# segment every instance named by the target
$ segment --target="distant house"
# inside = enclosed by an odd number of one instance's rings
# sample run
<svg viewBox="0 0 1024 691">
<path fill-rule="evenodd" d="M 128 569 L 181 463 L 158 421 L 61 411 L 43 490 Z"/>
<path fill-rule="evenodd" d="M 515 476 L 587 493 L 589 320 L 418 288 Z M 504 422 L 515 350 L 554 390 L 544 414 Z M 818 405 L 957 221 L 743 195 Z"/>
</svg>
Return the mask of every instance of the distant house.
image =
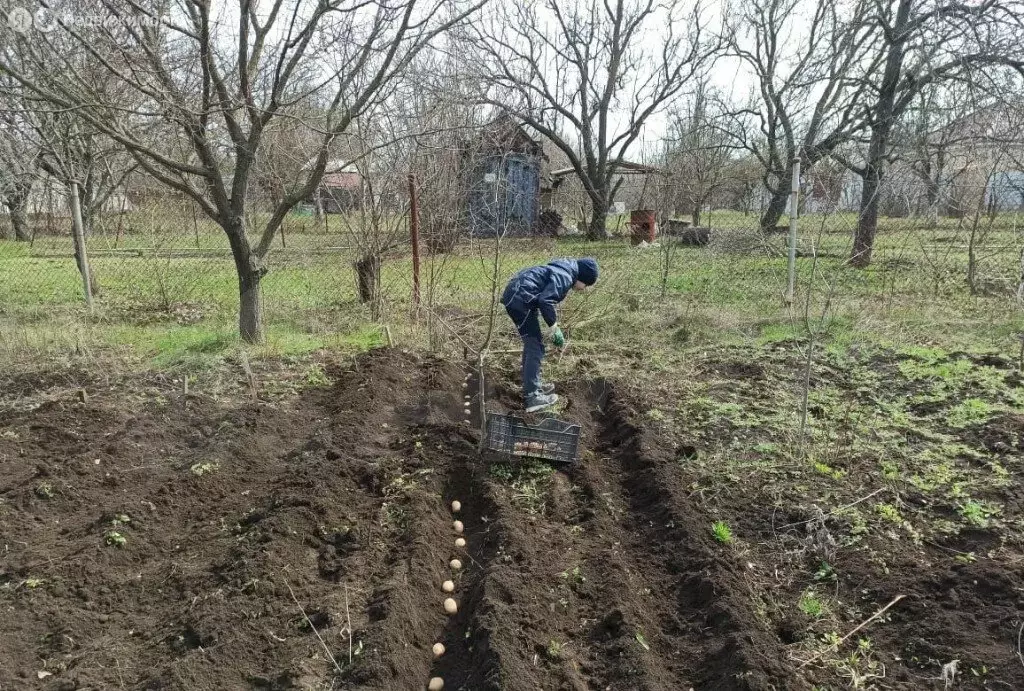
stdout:
<svg viewBox="0 0 1024 691">
<path fill-rule="evenodd" d="M 1021 109 L 999 104 L 979 109 L 950 123 L 935 137 L 944 145 L 942 166 L 946 172 L 946 180 L 940 179 L 940 193 L 951 215 L 957 215 L 982 205 L 990 212 L 1024 209 L 1024 122 Z"/>
<path fill-rule="evenodd" d="M 364 181 L 362 176 L 354 166 L 342 160 L 332 160 L 327 163 L 321 183 L 306 202 L 312 205 L 323 213 L 334 214 L 362 208 L 364 193 Z"/>
<path fill-rule="evenodd" d="M 522 236 L 538 232 L 538 220 L 542 211 L 554 210 L 567 217 L 582 219 L 589 215 L 591 202 L 566 153 L 549 139 L 503 114 L 484 127 L 475 142 L 467 147 L 467 154 L 474 162 L 468 181 L 470 231 L 473 236 L 493 236 L 497 230 L 505 235 Z M 623 162 L 618 167 L 613 183 L 616 187 L 616 194 L 609 211 L 613 213 L 648 207 L 656 202 L 658 192 L 655 178 L 660 169 L 632 162 Z"/>
<path fill-rule="evenodd" d="M 883 216 L 898 217 L 929 214 L 959 217 L 979 209 L 992 212 L 1024 209 L 1024 123 L 1019 110 L 998 105 L 981 108 L 928 132 L 900 142 L 896 148 L 897 158 L 887 169 L 880 194 L 880 211 Z M 862 181 L 854 172 L 842 171 L 837 177 L 836 167 L 818 164 L 805 177 L 803 204 L 806 211 L 859 210 L 861 201 Z"/>
</svg>

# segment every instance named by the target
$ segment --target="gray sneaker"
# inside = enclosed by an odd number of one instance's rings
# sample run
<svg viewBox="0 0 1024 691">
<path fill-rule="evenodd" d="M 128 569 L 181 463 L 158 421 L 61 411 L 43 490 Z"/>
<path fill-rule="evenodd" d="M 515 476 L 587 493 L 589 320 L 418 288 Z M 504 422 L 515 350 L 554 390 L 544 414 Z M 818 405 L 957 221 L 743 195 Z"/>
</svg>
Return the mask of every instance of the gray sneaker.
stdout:
<svg viewBox="0 0 1024 691">
<path fill-rule="evenodd" d="M 525 409 L 527 413 L 537 412 L 550 407 L 557 403 L 560 398 L 555 394 L 546 394 L 538 392 L 529 397 L 526 401 L 525 405 Z"/>
<path fill-rule="evenodd" d="M 539 393 L 547 395 L 548 394 L 553 394 L 555 390 L 555 385 L 552 383 L 542 382 L 538 390 Z"/>
</svg>

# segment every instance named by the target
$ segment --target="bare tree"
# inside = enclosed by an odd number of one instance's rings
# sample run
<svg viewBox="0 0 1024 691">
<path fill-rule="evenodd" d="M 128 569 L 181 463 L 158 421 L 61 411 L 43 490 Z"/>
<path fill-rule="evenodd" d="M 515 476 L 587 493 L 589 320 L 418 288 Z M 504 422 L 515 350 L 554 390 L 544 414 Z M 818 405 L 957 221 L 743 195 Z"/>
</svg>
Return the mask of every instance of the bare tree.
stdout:
<svg viewBox="0 0 1024 691">
<path fill-rule="evenodd" d="M 37 176 L 36 163 L 38 155 L 38 150 L 19 128 L 7 118 L 0 116 L 0 202 L 6 207 L 15 239 L 21 241 L 31 240 L 31 234 L 27 223 L 26 212 L 33 185 Z M 5 237 L 6 227 L 0 227 L 0 238 Z"/>
<path fill-rule="evenodd" d="M 485 107 L 476 104 L 473 99 L 478 90 L 472 75 L 463 70 L 461 57 L 432 51 L 420 55 L 406 76 L 407 85 L 401 96 L 392 100 L 388 122 L 398 120 L 407 136 L 401 139 L 408 168 L 417 175 L 420 233 L 429 252 L 443 254 L 453 249 L 457 241 L 464 237 L 469 227 L 468 208 L 471 178 L 477 166 L 486 118 Z"/>
<path fill-rule="evenodd" d="M 74 181 L 79 185 L 83 231 L 86 236 L 91 234 L 95 221 L 117 190 L 121 189 L 125 179 L 138 167 L 124 148 L 74 114 L 53 109 L 49 104 L 36 102 L 22 103 L 21 118 L 29 127 L 37 153 L 36 163 L 39 169 L 67 190 Z"/>
<path fill-rule="evenodd" d="M 852 265 L 862 268 L 870 264 L 878 224 L 880 193 L 886 167 L 892 156 L 892 135 L 896 125 L 924 89 L 934 84 L 952 80 L 975 81 L 974 70 L 980 66 L 1007 65 L 1024 71 L 1024 60 L 1019 59 L 1024 4 L 1017 0 L 984 0 L 976 4 L 957 2 L 925 2 L 921 0 L 876 0 L 869 21 L 881 28 L 880 70 L 870 79 L 871 97 L 869 119 L 871 134 L 863 166 L 850 166 L 863 180 L 861 207 L 850 259 Z"/>
<path fill-rule="evenodd" d="M 726 180 L 721 192 L 726 207 L 743 212 L 744 216 L 750 215 L 754 209 L 756 198 L 761 187 L 763 176 L 763 168 L 755 156 L 747 155 L 731 159 L 726 166 Z"/>
<path fill-rule="evenodd" d="M 538 3 L 500 3 L 492 15 L 470 27 L 468 37 L 475 49 L 476 66 L 484 88 L 479 101 L 498 106 L 525 122 L 564 152 L 585 190 L 592 207 L 589 229 L 590 237 L 606 237 L 606 215 L 616 192 L 615 174 L 631 147 L 636 143 L 650 117 L 664 108 L 677 95 L 711 62 L 718 52 L 718 43 L 707 36 L 700 5 L 687 12 L 679 0 L 611 0 L 602 3 L 545 1 Z"/>
<path fill-rule="evenodd" d="M 937 224 L 944 187 L 949 175 L 947 163 L 952 149 L 960 143 L 961 137 L 958 129 L 950 126 L 955 109 L 944 101 L 941 87 L 934 86 L 918 95 L 913 106 L 909 108 L 904 123 L 907 141 L 900 148 L 911 170 L 924 186 L 923 210 L 928 216 L 932 225 Z"/>
<path fill-rule="evenodd" d="M 801 0 L 744 0 L 730 15 L 726 30 L 730 54 L 738 59 L 757 79 L 752 105 L 738 111 L 730 131 L 763 165 L 763 183 L 770 198 L 760 220 L 762 231 L 773 229 L 786 209 L 794 159 L 799 159 L 804 172 L 834 151 L 865 127 L 864 96 L 868 88 L 863 79 L 872 71 L 872 48 L 877 32 L 865 21 L 866 7 L 859 3 L 849 7 L 835 0 L 814 3 L 809 23 Z"/>
<path fill-rule="evenodd" d="M 408 246 L 408 200 L 405 194 L 406 174 L 399 148 L 385 146 L 386 142 L 395 136 L 396 126 L 376 126 L 379 121 L 388 119 L 384 112 L 370 111 L 369 117 L 355 121 L 350 134 L 353 166 L 358 172 L 361 190 L 358 201 L 353 210 L 340 216 L 344 232 L 358 253 L 355 265 L 359 300 L 370 306 L 372 319 L 382 319 L 383 309 L 381 283 L 381 267 L 385 256 L 400 245 Z"/>
<path fill-rule="evenodd" d="M 50 104 L 25 93 L 16 82 L 5 76 L 0 79 L 0 98 L 4 107 L 0 110 L 0 121 L 12 138 L 4 147 L 9 151 L 15 146 L 31 151 L 35 171 L 22 171 L 17 184 L 6 199 L 15 227 L 22 226 L 22 233 L 26 235 L 25 208 L 31 195 L 34 180 L 53 181 L 64 190 L 70 219 L 76 265 L 85 280 L 88 301 L 100 287 L 86 259 L 85 240 L 90 234 L 95 220 L 114 193 L 136 167 L 122 147 L 78 117 L 74 112 L 55 108 Z M 95 75 L 90 79 L 98 93 L 105 91 L 111 81 L 105 73 L 96 71 L 97 64 L 80 55 L 75 64 L 82 74 L 90 73 Z"/>
<path fill-rule="evenodd" d="M 701 82 L 686 105 L 671 113 L 664 167 L 673 180 L 669 202 L 676 211 L 683 209 L 690 214 L 693 226 L 700 226 L 703 208 L 710 203 L 714 195 L 729 182 L 730 164 L 734 149 L 732 139 L 722 128 L 723 115 L 715 108 L 716 101 L 711 96 L 706 82 Z"/>
<path fill-rule="evenodd" d="M 352 121 L 385 92 L 418 52 L 481 5 L 463 5 L 460 0 L 403 1 L 278 0 L 260 5 L 244 0 L 229 8 L 203 0 L 174 0 L 159 8 L 129 1 L 95 0 L 97 7 L 110 16 L 102 26 L 83 30 L 61 21 L 53 33 L 22 35 L 2 52 L 0 68 L 14 77 L 26 92 L 64 109 L 72 109 L 84 122 L 123 145 L 147 174 L 190 198 L 223 229 L 228 238 L 239 281 L 241 338 L 251 342 L 262 341 L 260 281 L 268 269 L 265 261 L 278 228 L 288 213 L 317 188 L 330 155 L 333 141 L 346 131 Z M 294 179 L 263 219 L 254 215 L 249 195 L 265 132 L 277 119 L 289 118 L 318 134 L 315 161 Z M 56 45 L 57 40 L 69 41 L 74 55 L 84 51 L 100 63 L 130 92 L 129 105 L 104 98 Z M 316 117 L 308 117 L 310 103 L 318 105 Z M 48 74 L 29 66 L 49 65 Z"/>
</svg>

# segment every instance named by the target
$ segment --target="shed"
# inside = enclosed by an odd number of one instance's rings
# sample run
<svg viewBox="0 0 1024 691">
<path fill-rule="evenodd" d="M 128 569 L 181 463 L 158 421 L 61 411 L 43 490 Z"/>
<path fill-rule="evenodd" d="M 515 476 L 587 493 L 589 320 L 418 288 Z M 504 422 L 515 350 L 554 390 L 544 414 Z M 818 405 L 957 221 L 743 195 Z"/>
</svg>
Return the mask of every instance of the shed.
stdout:
<svg viewBox="0 0 1024 691">
<path fill-rule="evenodd" d="M 470 232 L 473 237 L 526 236 L 535 232 L 540 208 L 540 171 L 543 152 L 540 144 L 532 138 L 524 128 L 507 115 L 501 115 L 483 128 L 477 141 L 469 175 L 468 202 Z"/>
<path fill-rule="evenodd" d="M 629 161 L 623 161 L 618 164 L 613 178 L 614 196 L 608 213 L 623 213 L 634 209 L 647 208 L 656 201 L 659 189 L 656 177 L 664 172 L 659 168 Z M 545 203 L 545 208 L 554 208 L 571 213 L 579 211 L 581 206 L 589 207 L 590 201 L 583 188 L 583 184 L 575 170 L 568 162 L 568 158 L 559 150 L 566 163 L 564 167 L 554 168 L 545 175 L 546 186 L 542 193 Z"/>
</svg>

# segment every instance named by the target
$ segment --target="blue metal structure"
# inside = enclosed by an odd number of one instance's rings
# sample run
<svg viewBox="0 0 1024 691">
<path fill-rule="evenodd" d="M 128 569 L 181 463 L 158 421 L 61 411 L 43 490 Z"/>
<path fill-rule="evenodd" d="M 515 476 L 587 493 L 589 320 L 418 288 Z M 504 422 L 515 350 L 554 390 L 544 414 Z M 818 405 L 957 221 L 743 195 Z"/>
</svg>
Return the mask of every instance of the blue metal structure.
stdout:
<svg viewBox="0 0 1024 691">
<path fill-rule="evenodd" d="M 470 232 L 473 237 L 520 237 L 530 235 L 536 227 L 540 202 L 540 157 L 522 153 L 504 153 L 491 155 L 482 159 L 473 176 L 468 199 L 469 210 Z"/>
</svg>

